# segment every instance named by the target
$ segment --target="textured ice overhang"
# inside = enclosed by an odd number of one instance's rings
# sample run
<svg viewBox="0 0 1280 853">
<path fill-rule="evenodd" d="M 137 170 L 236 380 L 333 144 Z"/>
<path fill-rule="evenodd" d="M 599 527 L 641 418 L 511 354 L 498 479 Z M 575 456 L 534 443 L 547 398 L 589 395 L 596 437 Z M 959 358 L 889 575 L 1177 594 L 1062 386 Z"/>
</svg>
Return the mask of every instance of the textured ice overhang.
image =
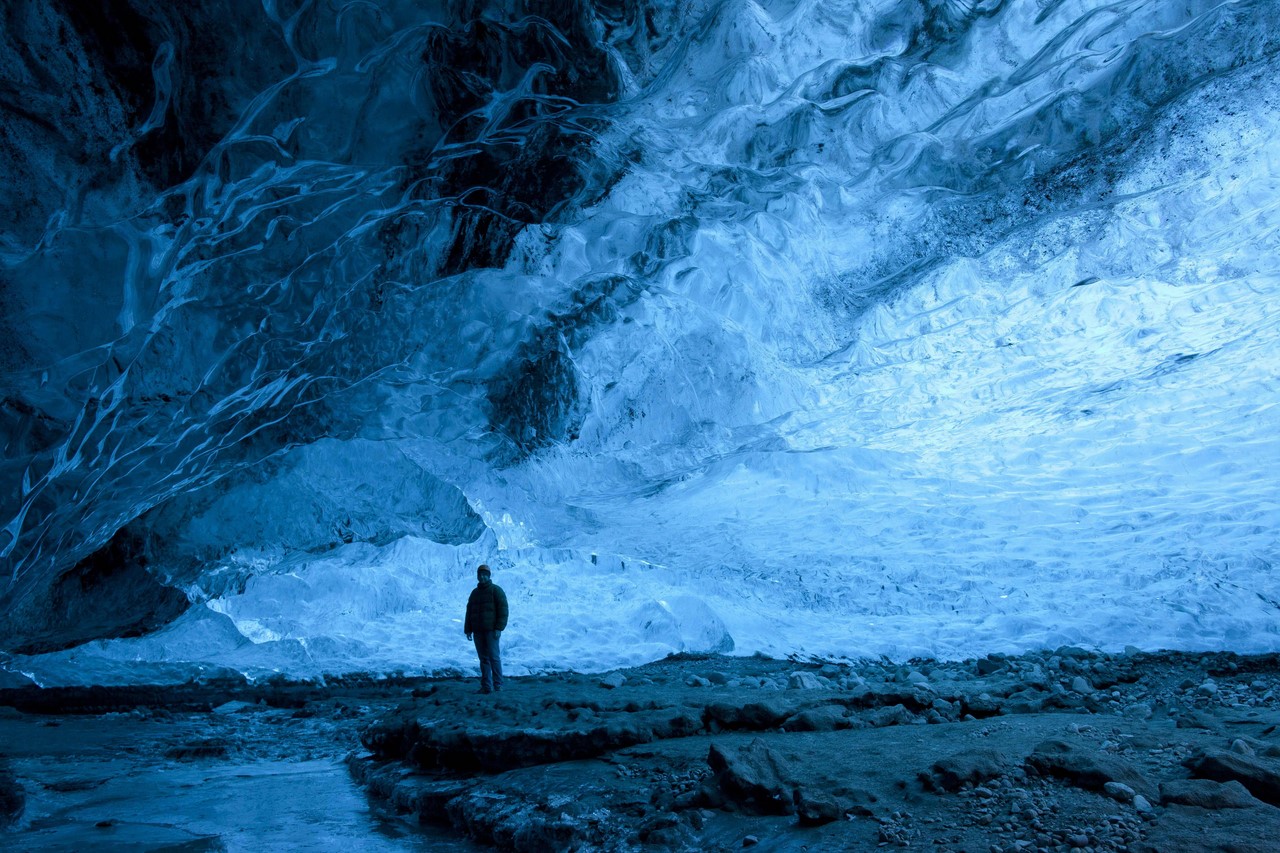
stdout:
<svg viewBox="0 0 1280 853">
<path fill-rule="evenodd" d="M 1280 648 L 1277 475 L 1280 470 L 1277 230 L 1280 193 L 1280 43 L 1270 3 L 905 0 L 890 2 L 307 3 L 25 2 L 11 4 L 0 32 L 0 264 L 3 460 L 0 464 L 0 626 L 10 671 L 43 680 L 185 677 L 200 667 L 303 673 L 472 666 L 456 620 L 476 562 L 490 562 L 513 603 L 506 655 L 515 668 L 615 666 L 684 648 L 831 655 L 958 655 L 1071 643 L 1259 651 Z"/>
</svg>

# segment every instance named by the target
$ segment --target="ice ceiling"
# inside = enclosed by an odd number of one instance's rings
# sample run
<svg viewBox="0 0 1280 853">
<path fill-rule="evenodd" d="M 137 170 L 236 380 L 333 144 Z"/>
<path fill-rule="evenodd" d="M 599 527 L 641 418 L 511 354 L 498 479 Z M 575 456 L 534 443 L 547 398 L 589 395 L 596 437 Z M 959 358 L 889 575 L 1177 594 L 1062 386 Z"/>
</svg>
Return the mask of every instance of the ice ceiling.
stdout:
<svg viewBox="0 0 1280 853">
<path fill-rule="evenodd" d="M 683 649 L 849 656 L 954 656 L 1067 644 L 1280 650 L 1280 488 L 1280 32 L 1276 2 L 1039 0 L 456 2 L 294 0 L 184 4 L 26 0 L 7 7 L 0 33 L 0 247 L 3 458 L 0 607 L 9 681 L 183 678 L 207 672 L 432 671 L 474 665 L 459 619 L 477 562 L 490 562 L 513 607 L 503 649 L 510 669 L 612 667 Z"/>
</svg>

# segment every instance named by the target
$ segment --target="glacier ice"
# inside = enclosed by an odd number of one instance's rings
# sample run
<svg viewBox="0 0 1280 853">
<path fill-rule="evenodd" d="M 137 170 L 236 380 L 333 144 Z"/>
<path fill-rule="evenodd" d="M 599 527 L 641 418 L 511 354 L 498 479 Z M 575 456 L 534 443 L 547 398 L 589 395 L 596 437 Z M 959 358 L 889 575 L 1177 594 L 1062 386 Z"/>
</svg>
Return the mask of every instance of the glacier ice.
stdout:
<svg viewBox="0 0 1280 853">
<path fill-rule="evenodd" d="M 627 3 L 493 4 L 474 16 L 446 2 L 267 6 L 247 16 L 175 9 L 158 22 L 137 14 L 109 51 L 94 20 L 70 20 L 72 64 L 35 67 L 30 50 L 56 28 L 57 8 L 27 9 L 4 42 L 0 68 L 32 92 L 64 141 L 30 117 L 14 119 L 4 141 L 13 218 L 0 239 L 4 294 L 4 621 L 12 653 L 4 666 L 44 682 L 189 676 L 193 672 L 440 671 L 475 667 L 458 622 L 476 562 L 491 562 L 513 605 L 505 655 L 515 671 L 633 664 L 681 649 L 856 657 L 955 656 L 1053 646 L 1280 649 L 1276 481 L 1280 466 L 1280 278 L 1274 270 L 1280 190 L 1280 41 L 1268 2 L 751 2 Z M 88 639 L 67 626 L 62 592 L 84 560 L 124 535 L 150 578 L 192 602 L 181 617 L 132 637 L 159 602 Z M 244 67 L 213 66 L 213 58 L 242 53 Z"/>
</svg>

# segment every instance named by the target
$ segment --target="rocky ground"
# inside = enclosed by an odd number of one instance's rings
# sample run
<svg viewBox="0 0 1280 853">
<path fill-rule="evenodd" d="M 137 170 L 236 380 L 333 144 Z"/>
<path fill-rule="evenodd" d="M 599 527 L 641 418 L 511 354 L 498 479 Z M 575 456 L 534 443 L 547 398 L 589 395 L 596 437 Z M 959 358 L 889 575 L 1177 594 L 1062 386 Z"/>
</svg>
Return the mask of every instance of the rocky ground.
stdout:
<svg viewBox="0 0 1280 853">
<path fill-rule="evenodd" d="M 960 662 L 871 663 L 852 666 L 746 658 L 680 657 L 616 673 L 516 679 L 501 694 L 476 695 L 474 683 L 433 683 L 361 733 L 369 753 L 349 759 L 354 773 L 375 796 L 421 821 L 444 824 L 483 842 L 514 850 L 862 850 L 902 848 L 985 853 L 1135 851 L 1276 851 L 1280 846 L 1280 661 L 1276 656 L 1101 654 L 1068 647 L 1052 652 Z"/>
<path fill-rule="evenodd" d="M 679 656 L 631 670 L 592 675 L 567 673 L 511 679 L 499 694 L 479 695 L 473 679 L 350 679 L 318 685 L 224 683 L 155 687 L 0 692 L 0 809 L 0 849 L 58 849 L 57 822 L 78 819 L 85 827 L 64 849 L 88 838 L 117 841 L 122 849 L 237 849 L 237 839 L 206 820 L 163 832 L 121 800 L 169 785 L 202 789 L 223 767 L 228 799 L 241 798 L 233 782 L 291 762 L 308 767 L 346 765 L 378 813 L 400 813 L 395 834 L 380 830 L 380 849 L 420 848 L 419 826 L 431 849 L 480 843 L 518 851 L 768 850 L 1109 851 L 1275 851 L 1280 842 L 1280 656 L 1145 654 L 1103 655 L 1068 647 L 1051 652 L 957 662 L 830 664 L 750 658 Z M 373 844 L 366 818 L 329 831 L 344 848 Z M 305 814 L 276 833 L 307 833 L 316 818 Z M 278 787 L 281 796 L 307 797 L 296 781 Z M 283 801 L 261 805 L 266 814 L 289 807 Z M 299 837 L 296 849 L 328 849 Z"/>
</svg>

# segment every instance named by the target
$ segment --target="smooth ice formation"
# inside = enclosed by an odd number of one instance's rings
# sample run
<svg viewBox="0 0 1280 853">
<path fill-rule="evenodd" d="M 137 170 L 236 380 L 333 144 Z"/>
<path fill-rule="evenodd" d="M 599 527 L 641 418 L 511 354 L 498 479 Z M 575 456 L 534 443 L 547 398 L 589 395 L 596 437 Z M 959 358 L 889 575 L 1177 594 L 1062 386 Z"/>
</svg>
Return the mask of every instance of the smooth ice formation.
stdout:
<svg viewBox="0 0 1280 853">
<path fill-rule="evenodd" d="M 959 656 L 1061 645 L 1261 651 L 1280 649 L 1277 474 L 1280 470 L 1280 39 L 1270 2 L 1147 1 L 621 2 L 577 5 L 410 3 L 177 7 L 159 21 L 121 3 L 117 21 L 62 4 L 21 6 L 0 45 L 4 77 L 30 104 L 5 106 L 3 264 L 3 621 L 10 680 L 179 678 L 220 669 L 291 674 L 475 668 L 459 620 L 476 563 L 489 561 L 512 603 L 504 654 L 513 671 L 630 665 L 680 649 L 855 657 Z"/>
</svg>

